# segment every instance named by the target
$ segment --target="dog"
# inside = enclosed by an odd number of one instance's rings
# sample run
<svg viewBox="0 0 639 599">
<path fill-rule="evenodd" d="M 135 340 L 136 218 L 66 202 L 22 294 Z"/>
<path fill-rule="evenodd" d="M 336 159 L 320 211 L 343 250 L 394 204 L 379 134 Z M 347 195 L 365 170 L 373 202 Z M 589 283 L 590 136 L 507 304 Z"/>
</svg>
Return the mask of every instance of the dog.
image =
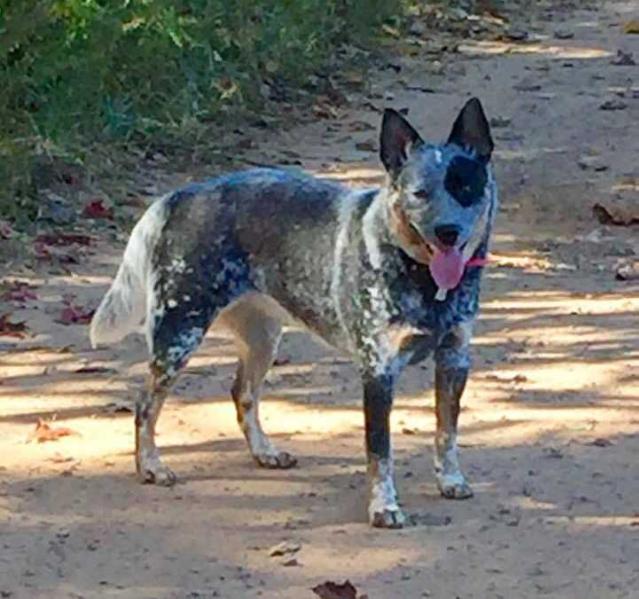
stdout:
<svg viewBox="0 0 639 599">
<path fill-rule="evenodd" d="M 436 429 L 434 465 L 438 487 L 445 498 L 464 499 L 473 493 L 460 468 L 456 438 L 460 401 L 469 373 L 471 330 L 478 311 L 480 280 L 498 201 L 491 161 L 494 146 L 481 101 L 472 97 L 461 110 L 445 143 L 426 143 L 400 113 L 388 108 L 383 115 L 380 137 L 380 158 L 388 176 L 380 189 L 354 189 L 296 171 L 262 168 L 236 172 L 181 188 L 155 201 L 134 227 L 116 277 L 95 314 L 90 327 L 91 345 L 114 343 L 144 323 L 150 358 L 150 376 L 135 405 L 136 468 L 141 481 L 171 486 L 177 478 L 161 460 L 154 439 L 155 425 L 170 387 L 215 320 L 233 333 L 240 359 L 231 392 L 240 425 L 256 463 L 266 468 L 291 468 L 297 461 L 288 453 L 277 449 L 262 429 L 258 412 L 261 385 L 274 359 L 284 323 L 300 323 L 334 347 L 353 356 L 362 379 L 365 419 L 365 437 L 370 488 L 368 515 L 372 527 L 401 528 L 405 521 L 395 490 L 389 421 L 395 385 L 403 368 L 433 354 L 435 365 Z"/>
</svg>

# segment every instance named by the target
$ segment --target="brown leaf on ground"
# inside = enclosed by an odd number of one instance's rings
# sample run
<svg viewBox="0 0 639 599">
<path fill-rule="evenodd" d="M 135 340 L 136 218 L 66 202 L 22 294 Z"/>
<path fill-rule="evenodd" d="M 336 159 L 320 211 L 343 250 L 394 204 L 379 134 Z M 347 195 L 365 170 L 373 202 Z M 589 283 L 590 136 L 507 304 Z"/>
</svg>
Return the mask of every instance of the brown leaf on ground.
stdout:
<svg viewBox="0 0 639 599">
<path fill-rule="evenodd" d="M 623 24 L 623 29 L 624 33 L 629 34 L 639 34 L 639 19 L 633 19 L 628 21 Z"/>
<path fill-rule="evenodd" d="M 112 373 L 116 372 L 114 369 L 106 367 L 100 366 L 85 366 L 79 368 L 74 371 L 77 374 L 101 374 Z"/>
<path fill-rule="evenodd" d="M 12 313 L 6 313 L 0 316 L 0 336 L 4 336 L 18 338 L 25 338 L 28 332 L 28 329 L 24 321 L 20 322 L 11 322 L 9 319 Z"/>
<path fill-rule="evenodd" d="M 84 307 L 75 305 L 69 305 L 63 309 L 56 320 L 56 322 L 67 325 L 74 324 L 89 324 L 95 311 L 96 310 L 90 310 Z"/>
<path fill-rule="evenodd" d="M 321 599 L 357 599 L 357 590 L 347 579 L 343 584 L 340 584 L 330 581 L 328 581 L 311 589 Z"/>
<path fill-rule="evenodd" d="M 55 246 L 50 246 L 40 241 L 36 240 L 33 245 L 35 256 L 38 260 L 56 262 L 60 264 L 78 264 L 78 259 L 70 253 L 61 250 Z"/>
<path fill-rule="evenodd" d="M 611 440 L 604 438 L 597 438 L 592 441 L 585 444 L 587 445 L 597 447 L 609 447 L 614 445 L 614 444 Z"/>
<path fill-rule="evenodd" d="M 92 241 L 91 236 L 85 234 L 75 233 L 54 232 L 52 233 L 41 234 L 37 236 L 36 241 L 42 244 L 52 246 L 66 246 L 75 244 L 82 245 L 90 245 Z"/>
<path fill-rule="evenodd" d="M 52 441 L 56 441 L 63 437 L 75 435 L 79 435 L 80 434 L 67 427 L 55 427 L 41 419 L 39 419 L 34 432 L 30 435 L 28 440 L 31 441 L 35 440 L 39 443 Z"/>
<path fill-rule="evenodd" d="M 301 549 L 301 545 L 298 543 L 288 541 L 284 541 L 270 548 L 269 552 L 269 556 L 272 557 L 283 556 L 287 554 L 293 554 L 297 552 Z"/>
<path fill-rule="evenodd" d="M 337 108 L 332 105 L 328 102 L 324 101 L 318 101 L 313 105 L 312 110 L 315 116 L 319 118 L 330 119 L 334 119 L 338 118 L 340 113 Z"/>
<path fill-rule="evenodd" d="M 6 240 L 11 239 L 15 233 L 10 223 L 4 220 L 0 220 L 0 238 Z"/>
<path fill-rule="evenodd" d="M 110 414 L 121 413 L 134 413 L 134 407 L 126 401 L 115 401 L 117 402 L 112 402 L 103 407 L 104 411 Z"/>
<path fill-rule="evenodd" d="M 82 213 L 85 218 L 96 219 L 107 219 L 112 220 L 114 215 L 113 214 L 113 208 L 105 206 L 104 201 L 100 199 L 96 199 L 86 205 Z"/>
<path fill-rule="evenodd" d="M 613 198 L 613 199 L 597 203 L 593 207 L 593 213 L 601 224 L 611 224 L 625 226 L 639 224 L 639 201 L 628 198 Z"/>
<path fill-rule="evenodd" d="M 22 303 L 24 303 L 29 300 L 37 300 L 38 298 L 37 294 L 33 291 L 34 287 L 26 283 L 16 281 L 10 285 L 2 295 L 2 299 L 6 301 L 12 301 Z"/>
</svg>

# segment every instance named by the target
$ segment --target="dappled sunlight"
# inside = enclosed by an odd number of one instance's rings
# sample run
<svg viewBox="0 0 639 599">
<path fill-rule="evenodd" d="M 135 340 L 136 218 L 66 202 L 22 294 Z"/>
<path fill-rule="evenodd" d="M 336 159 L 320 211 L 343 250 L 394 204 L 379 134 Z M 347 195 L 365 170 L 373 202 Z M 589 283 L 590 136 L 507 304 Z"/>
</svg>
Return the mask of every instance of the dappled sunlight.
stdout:
<svg viewBox="0 0 639 599">
<path fill-rule="evenodd" d="M 342 182 L 351 186 L 374 186 L 381 185 L 385 179 L 385 174 L 381 167 L 373 168 L 356 164 L 352 165 L 345 165 L 329 170 L 311 171 L 317 176 L 335 180 Z"/>
<path fill-rule="evenodd" d="M 59 232 L 92 229 L 91 245 L 59 247 L 70 255 L 43 260 L 5 279 L 9 286 L 30 285 L 26 301 L 7 293 L 2 313 L 26 327 L 23 338 L 3 337 L 0 354 L 0 594 L 40 597 L 199 597 L 303 599 L 322 581 L 352 581 L 360 598 L 466 597 L 530 599 L 542 596 L 593 598 L 632 595 L 636 574 L 637 489 L 636 462 L 639 446 L 639 284 L 614 279 L 619 262 L 637 257 L 636 228 L 604 225 L 592 215 L 592 202 L 638 192 L 631 124 L 636 121 L 630 65 L 638 37 L 623 34 L 632 3 L 598 4 L 576 14 L 563 3 L 508 6 L 508 18 L 482 16 L 461 36 L 457 29 L 475 16 L 439 19 L 449 8 L 426 3 L 396 35 L 409 31 L 400 53 L 372 63 L 356 41 L 341 48 L 353 59 L 346 70 L 316 71 L 298 98 L 280 87 L 277 51 L 254 63 L 270 73 L 255 89 L 287 122 L 227 112 L 235 129 L 231 135 L 196 133 L 192 164 L 179 159 L 179 134 L 144 149 L 113 191 L 114 220 L 88 221 L 79 208 L 77 221 L 59 226 Z M 259 468 L 249 451 L 230 392 L 239 366 L 235 341 L 223 328 L 213 328 L 174 384 L 157 423 L 156 440 L 162 459 L 178 476 L 175 487 L 138 484 L 135 461 L 135 402 L 148 380 L 149 363 L 143 327 L 118 345 L 90 349 L 86 320 L 103 295 L 121 260 L 126 231 L 157 192 L 240 165 L 289 165 L 355 188 L 380 186 L 387 177 L 379 159 L 379 125 L 384 107 L 394 107 L 422 127 L 426 139 L 446 139 L 456 111 L 471 94 L 482 99 L 495 141 L 494 163 L 503 203 L 495 224 L 472 347 L 473 364 L 461 404 L 457 443 L 462 470 L 475 494 L 468 502 L 443 499 L 433 467 L 437 423 L 432 358 L 408 367 L 398 383 L 390 418 L 396 487 L 408 524 L 402 531 L 378 531 L 367 525 L 369 492 L 361 379 L 355 362 L 294 327 L 286 327 L 277 358 L 265 378 L 259 410 L 262 427 L 277 448 L 297 458 L 297 467 L 284 470 Z M 71 184 L 50 190 L 69 203 L 91 201 L 95 179 L 75 197 Z M 66 305 L 75 299 L 84 312 L 78 323 L 61 317 Z M 137 103 L 130 104 L 132 122 L 141 123 Z M 205 64 L 212 48 L 197 47 Z M 431 17 L 447 31 L 430 30 Z M 481 36 L 522 41 L 480 41 Z M 128 37 L 148 33 L 136 25 Z M 47 229 L 40 215 L 33 229 Z M 272 549 L 284 541 L 283 555 Z"/>
<path fill-rule="evenodd" d="M 571 527 L 577 530 L 604 527 L 616 527 L 626 529 L 633 526 L 637 526 L 637 518 L 636 514 L 629 514 L 627 515 L 593 516 L 550 516 L 545 518 L 545 522 L 551 524 L 560 524 L 570 522 Z"/>
<path fill-rule="evenodd" d="M 585 313 L 594 315 L 636 312 L 639 308 L 639 293 L 634 292 L 619 294 L 601 294 L 584 297 L 585 294 L 578 295 L 573 292 L 556 289 L 552 290 L 521 290 L 510 292 L 506 296 L 493 299 L 488 299 L 482 303 L 482 311 L 485 312 L 492 309 L 516 312 L 521 309 L 545 310 L 553 314 Z"/>
<path fill-rule="evenodd" d="M 557 154 L 564 154 L 567 150 L 567 148 L 555 147 L 525 147 L 527 148 L 515 149 L 509 149 L 501 148 L 495 151 L 495 155 L 502 161 L 531 161 L 541 159 L 550 155 Z"/>
<path fill-rule="evenodd" d="M 528 55 L 536 57 L 544 57 L 552 59 L 600 59 L 612 56 L 611 52 L 603 48 L 587 47 L 572 45 L 561 45 L 544 42 L 516 43 L 512 42 L 490 41 L 479 41 L 465 42 L 459 45 L 458 49 L 460 53 L 470 55 L 487 55 L 491 56 L 507 54 L 522 55 Z"/>
</svg>

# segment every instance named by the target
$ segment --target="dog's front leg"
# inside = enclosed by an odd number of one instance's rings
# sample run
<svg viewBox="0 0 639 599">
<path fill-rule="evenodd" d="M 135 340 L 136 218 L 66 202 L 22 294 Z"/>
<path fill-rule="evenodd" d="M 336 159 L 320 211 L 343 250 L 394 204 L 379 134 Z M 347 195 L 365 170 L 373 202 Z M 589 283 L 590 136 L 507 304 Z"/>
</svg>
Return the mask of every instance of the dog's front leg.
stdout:
<svg viewBox="0 0 639 599">
<path fill-rule="evenodd" d="M 364 373 L 363 377 L 366 443 L 370 487 L 369 509 L 369 520 L 372 526 L 382 528 L 402 528 L 405 518 L 398 504 L 393 475 L 393 461 L 390 434 L 390 415 L 392 406 L 394 386 L 394 376 L 387 374 Z"/>
<path fill-rule="evenodd" d="M 470 337 L 470 325 L 460 325 L 447 335 L 435 356 L 435 376 L 436 422 L 435 452 L 434 465 L 438 486 L 442 495 L 450 499 L 464 499 L 472 496 L 473 492 L 460 469 L 457 444 L 457 426 L 460 409 L 460 400 L 466 384 L 470 365 L 468 344 Z"/>
</svg>

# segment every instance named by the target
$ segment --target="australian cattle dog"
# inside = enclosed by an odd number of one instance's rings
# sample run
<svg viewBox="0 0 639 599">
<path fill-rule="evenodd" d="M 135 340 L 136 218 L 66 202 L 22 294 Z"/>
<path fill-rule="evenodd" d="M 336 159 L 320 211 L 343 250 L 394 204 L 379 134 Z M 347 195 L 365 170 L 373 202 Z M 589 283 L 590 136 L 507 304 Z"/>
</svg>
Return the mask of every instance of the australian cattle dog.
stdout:
<svg viewBox="0 0 639 599">
<path fill-rule="evenodd" d="M 460 401 L 470 367 L 469 344 L 478 309 L 480 280 L 497 203 L 497 192 L 490 162 L 493 144 L 481 102 L 471 98 L 461 110 L 445 143 L 426 143 L 400 113 L 389 109 L 384 112 L 380 137 L 380 156 L 387 175 L 382 188 L 358 190 L 298 172 L 267 168 L 247 170 L 188 185 L 155 201 L 134 228 L 115 279 L 92 320 L 91 337 L 93 346 L 117 341 L 144 323 L 150 355 L 150 377 L 136 404 L 136 465 L 141 481 L 171 486 L 176 476 L 161 460 L 154 439 L 157 418 L 172 384 L 215 320 L 230 331 L 236 340 L 239 362 L 231 392 L 240 425 L 256 463 L 267 468 L 290 468 L 297 462 L 289 453 L 277 449 L 262 430 L 257 409 L 263 380 L 274 359 L 284 324 L 300 323 L 334 347 L 353 356 L 362 380 L 368 469 L 371 488 L 368 507 L 369 522 L 375 527 L 398 528 L 405 522 L 395 490 L 389 421 L 395 385 L 403 368 L 433 354 L 435 366 L 436 430 L 434 464 L 439 489 L 445 498 L 469 498 L 473 493 L 460 469 L 456 439 Z"/>
</svg>

